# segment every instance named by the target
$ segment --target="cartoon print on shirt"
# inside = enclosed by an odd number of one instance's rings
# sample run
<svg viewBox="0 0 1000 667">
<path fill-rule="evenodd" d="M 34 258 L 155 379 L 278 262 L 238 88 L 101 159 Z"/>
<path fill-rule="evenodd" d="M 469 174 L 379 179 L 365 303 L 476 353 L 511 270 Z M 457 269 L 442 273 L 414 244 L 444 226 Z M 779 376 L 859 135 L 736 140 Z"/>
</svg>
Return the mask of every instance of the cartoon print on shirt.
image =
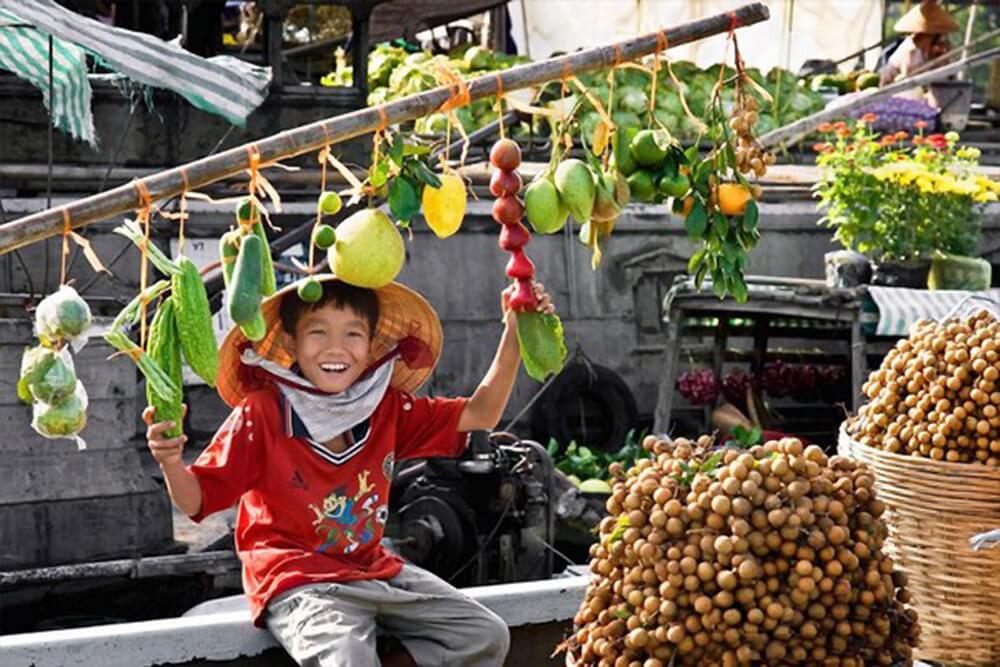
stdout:
<svg viewBox="0 0 1000 667">
<path fill-rule="evenodd" d="M 316 550 L 322 553 L 340 551 L 346 554 L 351 553 L 374 540 L 379 527 L 385 524 L 383 513 L 387 516 L 387 509 L 385 505 L 380 505 L 381 498 L 375 490 L 375 485 L 369 481 L 370 471 L 366 470 L 357 474 L 357 492 L 350 498 L 345 486 L 339 486 L 324 497 L 320 506 L 314 503 L 307 504 L 314 515 L 312 524 L 323 542 Z"/>
</svg>

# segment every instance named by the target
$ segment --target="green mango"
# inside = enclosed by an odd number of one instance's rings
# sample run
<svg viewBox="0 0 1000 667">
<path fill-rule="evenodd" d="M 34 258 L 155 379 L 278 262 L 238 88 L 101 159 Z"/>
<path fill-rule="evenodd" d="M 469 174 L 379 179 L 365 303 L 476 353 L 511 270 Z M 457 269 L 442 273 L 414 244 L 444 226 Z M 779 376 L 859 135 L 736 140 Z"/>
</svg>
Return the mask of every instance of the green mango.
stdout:
<svg viewBox="0 0 1000 667">
<path fill-rule="evenodd" d="M 550 234 L 560 231 L 566 223 L 569 213 L 563 204 L 551 176 L 543 175 L 532 182 L 525 191 L 524 198 L 525 216 L 535 232 L 542 234 Z"/>
<path fill-rule="evenodd" d="M 560 199 L 574 218 L 581 223 L 589 220 L 593 209 L 596 195 L 593 175 L 589 167 L 580 160 L 571 158 L 560 163 L 555 172 L 554 180 Z"/>
</svg>

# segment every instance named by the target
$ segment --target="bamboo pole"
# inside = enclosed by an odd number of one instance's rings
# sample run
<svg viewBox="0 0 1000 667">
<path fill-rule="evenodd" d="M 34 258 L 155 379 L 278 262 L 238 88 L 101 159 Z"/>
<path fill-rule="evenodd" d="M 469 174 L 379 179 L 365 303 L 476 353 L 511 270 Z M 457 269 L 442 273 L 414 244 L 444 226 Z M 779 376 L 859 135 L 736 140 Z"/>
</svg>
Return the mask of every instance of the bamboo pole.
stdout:
<svg viewBox="0 0 1000 667">
<path fill-rule="evenodd" d="M 153 201 L 169 198 L 236 174 L 248 168 L 252 151 L 259 153 L 262 165 L 315 151 L 323 147 L 373 132 L 388 125 L 393 125 L 433 113 L 460 91 L 455 85 L 441 87 L 385 104 L 333 117 L 289 130 L 183 165 L 169 169 L 74 202 L 64 207 L 38 212 L 0 226 L 0 255 L 62 233 L 66 215 L 73 229 L 137 209 L 141 206 L 140 191 L 143 185 Z M 469 101 L 495 96 L 499 89 L 506 92 L 530 87 L 587 71 L 611 67 L 618 62 L 626 62 L 657 52 L 666 43 L 669 48 L 767 20 L 770 13 L 764 4 L 755 1 L 733 11 L 693 21 L 633 39 L 479 77 L 467 82 Z"/>
<path fill-rule="evenodd" d="M 797 142 L 824 122 L 843 119 L 850 111 L 867 106 L 873 102 L 886 99 L 896 94 L 912 88 L 943 79 L 974 64 L 991 60 L 1000 57 L 1000 48 L 994 48 L 957 62 L 925 73 L 910 77 L 882 88 L 872 94 L 861 96 L 844 105 L 820 111 L 790 124 L 767 133 L 760 137 L 759 141 L 766 147 L 772 148 Z"/>
</svg>

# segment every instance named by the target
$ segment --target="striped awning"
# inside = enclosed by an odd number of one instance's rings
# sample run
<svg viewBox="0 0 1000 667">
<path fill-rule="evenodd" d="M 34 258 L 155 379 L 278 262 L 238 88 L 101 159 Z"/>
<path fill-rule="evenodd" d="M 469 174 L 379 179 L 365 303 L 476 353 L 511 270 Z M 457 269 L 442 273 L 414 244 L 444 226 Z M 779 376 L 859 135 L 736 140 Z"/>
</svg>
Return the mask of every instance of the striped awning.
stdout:
<svg viewBox="0 0 1000 667">
<path fill-rule="evenodd" d="M 52 99 L 50 99 L 49 72 L 49 35 L 30 26 L 24 27 L 27 22 L 7 11 L 0 9 L 0 68 L 11 72 L 30 83 L 40 90 L 54 126 L 78 140 L 84 140 L 96 149 L 97 141 L 91 108 L 92 89 L 89 82 L 85 52 L 73 43 L 57 38 L 52 39 Z"/>
<path fill-rule="evenodd" d="M 143 85 L 174 91 L 199 109 L 222 116 L 235 125 L 243 127 L 249 114 L 264 101 L 271 78 L 270 68 L 256 66 L 227 56 L 206 59 L 185 50 L 179 46 L 149 35 L 109 26 L 66 9 L 52 0 L 0 0 L 0 7 L 45 34 L 46 46 L 43 55 L 30 50 L 22 52 L 33 58 L 42 58 L 47 73 L 47 35 L 78 45 L 95 56 L 107 67 Z"/>
<path fill-rule="evenodd" d="M 955 290 L 930 290 L 869 286 L 868 290 L 878 309 L 879 313 L 875 334 L 879 336 L 907 336 L 911 326 L 920 319 L 940 319 L 951 314 L 961 317 L 966 316 L 974 310 L 985 308 L 1000 315 L 1000 290 L 995 289 L 979 292 Z"/>
</svg>

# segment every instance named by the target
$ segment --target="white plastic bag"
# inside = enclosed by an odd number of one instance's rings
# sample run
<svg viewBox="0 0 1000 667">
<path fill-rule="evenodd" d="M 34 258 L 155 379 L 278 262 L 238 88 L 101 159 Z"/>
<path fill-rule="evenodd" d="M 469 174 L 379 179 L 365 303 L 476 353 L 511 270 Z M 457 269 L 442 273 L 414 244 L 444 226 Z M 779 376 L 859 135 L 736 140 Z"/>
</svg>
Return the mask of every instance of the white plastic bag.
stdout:
<svg viewBox="0 0 1000 667">
<path fill-rule="evenodd" d="M 86 342 L 89 328 L 92 322 L 92 316 L 88 305 L 71 286 L 64 285 L 41 301 L 35 311 L 35 334 L 45 343 L 54 346 L 57 341 L 69 342 L 75 351 L 79 351 Z"/>
<path fill-rule="evenodd" d="M 43 437 L 50 439 L 70 439 L 76 442 L 78 449 L 82 450 L 86 448 L 86 444 L 79 434 L 84 430 L 87 420 L 87 411 L 89 400 L 83 384 L 78 381 L 74 393 L 60 402 L 53 404 L 38 402 L 33 405 L 32 428 Z"/>
</svg>

